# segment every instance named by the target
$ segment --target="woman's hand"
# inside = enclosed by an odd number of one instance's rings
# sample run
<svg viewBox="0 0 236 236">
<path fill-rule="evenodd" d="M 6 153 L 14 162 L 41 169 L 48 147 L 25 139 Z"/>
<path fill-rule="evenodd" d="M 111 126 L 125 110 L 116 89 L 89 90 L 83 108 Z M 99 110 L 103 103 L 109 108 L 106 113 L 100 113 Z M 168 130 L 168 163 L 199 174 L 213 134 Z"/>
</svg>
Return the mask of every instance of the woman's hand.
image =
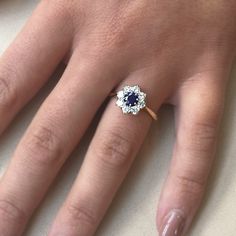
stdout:
<svg viewBox="0 0 236 236">
<path fill-rule="evenodd" d="M 157 220 L 158 228 L 162 236 L 181 236 L 186 233 L 197 210 L 206 187 L 207 178 L 212 164 L 215 149 L 217 132 L 222 114 L 227 80 L 235 56 L 236 20 L 236 1 L 225 1 L 181 0 L 177 1 L 161 0 L 126 1 L 110 0 L 43 0 L 39 5 L 24 29 L 0 59 L 0 130 L 4 130 L 19 110 L 33 97 L 49 78 L 62 59 L 68 62 L 67 68 L 57 85 L 42 105 L 18 146 L 10 164 L 0 184 L 0 234 L 6 236 L 19 236 L 23 231 L 27 222 L 43 197 L 61 167 L 84 133 L 97 110 L 113 89 L 119 89 L 126 85 L 139 85 L 147 94 L 148 106 L 157 111 L 162 104 L 169 103 L 174 105 L 176 118 L 176 142 L 173 154 L 173 159 L 159 205 Z M 111 99 L 102 117 L 87 153 L 82 168 L 66 201 L 59 212 L 50 231 L 49 236 L 92 236 L 111 202 L 118 188 L 128 171 L 146 135 L 152 120 L 145 112 L 141 112 L 136 116 L 124 115 Z"/>
</svg>

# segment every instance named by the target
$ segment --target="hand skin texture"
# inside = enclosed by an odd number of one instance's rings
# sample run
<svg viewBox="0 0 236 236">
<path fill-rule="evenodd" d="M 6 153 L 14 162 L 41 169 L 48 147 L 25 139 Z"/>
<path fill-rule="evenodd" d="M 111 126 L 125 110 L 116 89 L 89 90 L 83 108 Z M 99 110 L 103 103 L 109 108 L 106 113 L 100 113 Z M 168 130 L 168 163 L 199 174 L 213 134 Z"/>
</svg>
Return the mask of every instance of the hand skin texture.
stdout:
<svg viewBox="0 0 236 236">
<path fill-rule="evenodd" d="M 42 0 L 21 32 L 0 59 L 0 128 L 2 133 L 15 115 L 39 90 L 46 82 L 60 62 L 65 61 L 67 66 L 60 80 L 42 105 L 22 138 L 0 183 L 0 236 L 21 236 L 30 217 L 40 202 L 68 156 L 79 142 L 99 107 L 114 89 L 119 89 L 126 85 L 139 85 L 148 95 L 148 105 L 157 112 L 162 104 L 172 104 L 175 110 L 176 132 L 176 140 L 170 169 L 162 193 L 157 213 L 157 227 L 161 236 L 181 236 L 186 235 L 194 216 L 199 208 L 205 189 L 214 156 L 218 130 L 223 110 L 226 84 L 235 58 L 236 20 L 236 0 L 223 0 L 131 0 Z M 93 236 L 117 190 L 127 173 L 145 137 L 152 122 L 151 118 L 143 111 L 136 116 L 124 115 L 115 104 L 115 99 L 110 99 L 86 155 L 83 165 L 65 202 L 59 211 L 48 234 L 50 236 Z"/>
</svg>

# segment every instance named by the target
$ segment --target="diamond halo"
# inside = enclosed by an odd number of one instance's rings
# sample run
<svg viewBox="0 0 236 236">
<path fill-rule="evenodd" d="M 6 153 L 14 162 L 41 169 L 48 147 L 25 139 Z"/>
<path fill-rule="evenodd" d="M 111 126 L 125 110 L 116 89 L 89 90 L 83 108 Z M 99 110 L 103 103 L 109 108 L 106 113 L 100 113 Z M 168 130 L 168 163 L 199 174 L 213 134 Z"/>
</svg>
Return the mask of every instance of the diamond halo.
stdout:
<svg viewBox="0 0 236 236">
<path fill-rule="evenodd" d="M 122 110 L 124 114 L 126 114 L 130 113 L 134 115 L 136 115 L 140 112 L 139 111 L 146 107 L 146 101 L 145 103 L 146 94 L 139 89 L 141 88 L 137 85 L 133 86 L 126 86 L 121 90 L 117 92 L 117 98 L 116 105 L 120 107 Z"/>
</svg>

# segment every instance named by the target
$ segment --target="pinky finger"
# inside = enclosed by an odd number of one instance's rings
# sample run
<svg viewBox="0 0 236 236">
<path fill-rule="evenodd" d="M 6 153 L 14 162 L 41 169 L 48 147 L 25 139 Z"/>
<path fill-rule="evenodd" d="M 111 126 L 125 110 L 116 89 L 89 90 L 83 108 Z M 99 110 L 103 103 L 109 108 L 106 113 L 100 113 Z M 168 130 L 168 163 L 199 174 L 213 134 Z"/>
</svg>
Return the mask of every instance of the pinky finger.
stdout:
<svg viewBox="0 0 236 236">
<path fill-rule="evenodd" d="M 218 129 L 223 108 L 224 90 L 220 83 L 214 79 L 204 78 L 204 80 L 198 81 L 185 88 L 180 92 L 179 103 L 176 109 L 176 127 L 177 131 L 175 148 L 174 149 L 173 158 L 167 179 L 160 199 L 158 214 L 158 226 L 162 236 L 180 236 L 185 235 L 200 205 L 203 195 L 205 191 L 208 177 L 212 164 L 215 151 Z"/>
</svg>

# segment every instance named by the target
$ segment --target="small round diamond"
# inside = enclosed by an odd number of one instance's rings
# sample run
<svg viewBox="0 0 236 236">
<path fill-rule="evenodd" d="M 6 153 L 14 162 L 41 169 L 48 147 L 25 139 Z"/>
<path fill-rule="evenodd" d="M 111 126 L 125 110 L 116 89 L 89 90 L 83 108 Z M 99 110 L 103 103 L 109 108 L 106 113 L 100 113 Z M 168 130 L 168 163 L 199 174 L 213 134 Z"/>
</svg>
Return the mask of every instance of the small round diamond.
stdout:
<svg viewBox="0 0 236 236">
<path fill-rule="evenodd" d="M 145 100 L 146 96 L 146 94 L 140 91 L 140 90 L 139 86 L 135 85 L 137 86 L 125 86 L 122 90 L 117 93 L 117 100 L 116 105 L 120 107 L 122 109 L 123 113 L 131 113 L 135 115 L 139 113 L 138 112 L 146 106 Z"/>
<path fill-rule="evenodd" d="M 124 92 L 123 91 L 119 91 L 117 94 L 118 99 L 119 98 L 122 98 L 124 96 Z"/>
<path fill-rule="evenodd" d="M 118 105 L 116 106 L 122 106 L 123 104 L 124 103 L 120 100 L 117 100 L 116 104 Z"/>
</svg>

